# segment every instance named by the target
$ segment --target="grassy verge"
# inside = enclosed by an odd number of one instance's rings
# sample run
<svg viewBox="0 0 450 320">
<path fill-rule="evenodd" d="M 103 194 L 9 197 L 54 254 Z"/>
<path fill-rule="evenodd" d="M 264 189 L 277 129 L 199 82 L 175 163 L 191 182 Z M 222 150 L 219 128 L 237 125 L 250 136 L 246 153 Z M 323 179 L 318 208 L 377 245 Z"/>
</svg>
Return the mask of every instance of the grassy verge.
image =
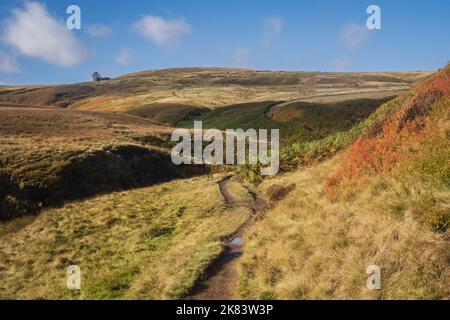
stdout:
<svg viewBox="0 0 450 320">
<path fill-rule="evenodd" d="M 0 298 L 39 299 L 173 299 L 182 297 L 201 275 L 210 262 L 221 253 L 223 240 L 233 233 L 250 215 L 247 208 L 231 208 L 225 205 L 215 182 L 207 177 L 176 181 L 142 189 L 111 194 L 83 202 L 71 203 L 60 209 L 45 211 L 27 226 L 18 226 L 16 233 L 0 228 Z M 66 268 L 70 265 L 79 265 L 82 273 L 82 291 L 73 291 L 66 289 Z"/>
<path fill-rule="evenodd" d="M 423 215 L 431 203 L 445 209 L 450 203 L 449 193 L 424 185 L 407 188 L 393 179 L 374 178 L 367 183 L 366 188 L 350 201 L 332 201 L 324 195 L 323 188 L 325 179 L 340 164 L 340 159 L 336 158 L 332 161 L 265 181 L 260 186 L 264 190 L 274 183 L 285 185 L 296 183 L 297 187 L 292 194 L 266 213 L 264 218 L 252 227 L 245 241 L 246 245 L 241 263 L 239 290 L 242 298 L 255 299 L 448 299 L 450 295 L 448 286 L 450 275 L 448 265 L 450 248 L 447 233 L 438 232 L 417 218 L 417 214 Z M 366 268 L 371 265 L 378 265 L 381 269 L 382 289 L 371 291 L 366 288 L 367 277 Z M 423 200 L 430 194 L 434 195 L 428 202 Z"/>
<path fill-rule="evenodd" d="M 312 162 L 340 150 L 356 139 L 355 143 L 343 153 L 330 161 L 286 175 L 262 181 L 261 188 L 266 191 L 273 182 L 280 185 L 298 184 L 290 197 L 281 201 L 254 227 L 249 235 L 243 260 L 240 282 L 240 293 L 243 298 L 278 299 L 448 299 L 450 295 L 448 284 L 450 280 L 450 245 L 449 241 L 450 201 L 449 129 L 450 111 L 448 66 L 408 93 L 384 105 L 366 121 L 361 123 L 345 134 L 318 142 L 308 150 L 296 151 L 302 165 L 306 154 Z M 381 268 L 381 290 L 368 290 L 366 268 L 375 264 Z"/>
</svg>

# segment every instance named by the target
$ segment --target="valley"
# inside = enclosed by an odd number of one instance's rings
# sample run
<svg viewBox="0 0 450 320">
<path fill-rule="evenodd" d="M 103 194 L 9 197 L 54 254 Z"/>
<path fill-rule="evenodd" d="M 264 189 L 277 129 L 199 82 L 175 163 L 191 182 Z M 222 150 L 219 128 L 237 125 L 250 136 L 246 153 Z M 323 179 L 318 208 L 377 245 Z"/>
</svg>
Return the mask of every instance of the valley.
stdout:
<svg viewBox="0 0 450 320">
<path fill-rule="evenodd" d="M 147 71 L 126 75 L 104 82 L 54 86 L 17 86 L 0 88 L 0 299 L 408 299 L 449 299 L 449 267 L 449 111 L 450 66 L 435 72 L 331 73 L 258 71 L 245 69 L 193 68 Z M 280 129 L 280 173 L 271 177 L 260 177 L 257 166 L 247 164 L 240 166 L 174 165 L 169 156 L 174 143 L 169 140 L 175 128 L 193 129 L 194 121 L 202 121 L 204 129 Z M 383 290 L 367 291 L 365 268 L 372 264 L 380 265 L 383 275 Z M 64 285 L 68 265 L 79 265 L 82 276 L 82 290 L 70 290 Z"/>
</svg>

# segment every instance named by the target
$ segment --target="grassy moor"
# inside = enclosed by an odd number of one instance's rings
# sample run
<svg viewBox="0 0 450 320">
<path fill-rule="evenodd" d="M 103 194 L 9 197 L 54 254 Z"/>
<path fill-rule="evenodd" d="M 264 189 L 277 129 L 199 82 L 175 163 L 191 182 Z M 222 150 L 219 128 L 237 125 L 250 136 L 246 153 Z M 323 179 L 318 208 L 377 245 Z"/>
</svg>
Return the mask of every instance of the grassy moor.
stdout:
<svg viewBox="0 0 450 320">
<path fill-rule="evenodd" d="M 118 300 L 144 300 L 145 314 L 191 318 L 283 318 L 282 313 L 301 317 L 309 306 L 314 315 L 343 306 L 345 316 L 358 314 L 353 307 L 360 300 L 434 300 L 429 307 L 402 303 L 402 315 L 420 309 L 428 315 L 450 298 L 450 22 L 450 1 L 346 1 L 342 0 L 226 1 L 94 1 L 0 0 L 0 300 L 13 301 L 14 312 L 32 309 L 17 307 L 15 300 L 79 300 L 117 300 L 107 310 L 130 317 L 136 306 L 116 306 Z M 381 312 L 383 301 L 363 305 L 364 312 Z M 354 300 L 328 304 L 322 300 Z M 85 310 L 69 307 L 74 314 Z"/>
<path fill-rule="evenodd" d="M 198 282 L 209 277 L 210 264 L 227 251 L 228 242 L 245 224 L 243 257 L 233 263 L 237 276 L 231 279 L 227 289 L 232 297 L 257 299 L 354 298 L 448 298 L 448 232 L 449 216 L 448 127 L 450 68 L 446 67 L 424 80 L 425 73 L 363 74 L 330 74 L 274 73 L 238 70 L 185 69 L 138 73 L 121 77 L 105 84 L 23 88 L 3 88 L 1 114 L 1 198 L 0 293 L 3 298 L 94 299 L 174 299 L 188 296 Z M 251 165 L 237 168 L 177 167 L 170 162 L 171 126 L 192 127 L 193 120 L 202 120 L 205 128 L 280 128 L 282 174 L 274 177 L 253 179 L 256 174 Z M 373 263 L 386 269 L 383 289 L 372 293 L 364 289 L 364 265 Z M 82 291 L 65 289 L 65 273 L 67 265 L 79 265 L 86 274 Z M 256 195 L 268 203 L 262 211 L 248 205 Z M 225 185 L 226 195 L 217 183 L 227 174 L 239 176 Z M 203 297 L 213 297 L 217 281 L 209 281 Z M 182 97 L 163 99 L 175 86 Z M 244 101 L 251 92 L 262 92 L 254 101 Z M 149 92 L 140 94 L 148 83 L 152 84 Z M 344 95 L 335 86 L 349 88 Z M 222 96 L 224 87 L 229 89 L 226 100 Z M 378 90 L 370 88 L 375 80 Z"/>
</svg>

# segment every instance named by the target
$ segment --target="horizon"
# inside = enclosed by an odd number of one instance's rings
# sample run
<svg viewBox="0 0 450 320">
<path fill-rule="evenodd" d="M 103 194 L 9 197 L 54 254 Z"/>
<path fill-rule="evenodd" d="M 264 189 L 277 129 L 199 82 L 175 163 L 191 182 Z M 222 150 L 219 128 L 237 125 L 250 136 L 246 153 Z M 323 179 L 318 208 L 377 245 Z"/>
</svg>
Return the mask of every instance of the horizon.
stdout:
<svg viewBox="0 0 450 320">
<path fill-rule="evenodd" d="M 130 73 L 177 68 L 201 68 L 205 66 L 243 68 L 257 70 L 299 72 L 392 72 L 436 70 L 445 66 L 449 59 L 450 44 L 442 40 L 450 31 L 450 23 L 445 14 L 450 10 L 450 2 L 435 1 L 411 4 L 407 1 L 349 1 L 285 1 L 281 3 L 259 3 L 253 0 L 244 3 L 234 0 L 223 3 L 211 3 L 204 1 L 188 4 L 178 1 L 141 1 L 133 6 L 123 6 L 120 2 L 58 1 L 4 0 L 0 5 L 0 24 L 4 27 L 0 34 L 0 85 L 46 85 L 80 83 L 88 81 L 94 71 L 113 78 Z M 380 7 L 380 30 L 369 30 L 364 26 L 370 15 L 366 11 L 372 3 Z M 75 4 L 80 8 L 80 29 L 67 30 L 66 22 L 71 16 L 69 6 Z"/>
<path fill-rule="evenodd" d="M 191 69 L 205 70 L 210 69 L 235 70 L 254 72 L 283 73 L 303 73 L 326 74 L 374 74 L 381 73 L 379 74 L 388 73 L 412 73 L 416 72 L 433 73 L 445 67 L 445 65 L 437 69 L 423 70 L 397 70 L 375 71 L 368 70 L 354 71 L 326 71 L 312 70 L 308 71 L 304 70 L 281 70 L 259 69 L 232 67 L 209 66 L 201 67 L 190 66 L 182 67 L 173 67 L 157 69 L 153 69 L 139 70 L 128 73 L 120 74 L 110 79 L 112 80 L 140 73 L 151 72 L 155 72 Z M 13 84 L 4 84 L 0 83 L 0 86 L 9 87 L 47 86 L 70 85 L 74 85 L 86 83 L 92 83 L 92 79 L 79 82 L 57 83 L 25 84 L 27 83 Z M 101 74 L 101 76 L 109 76 L 106 74 Z M 93 73 L 98 72 L 94 70 Z"/>
</svg>

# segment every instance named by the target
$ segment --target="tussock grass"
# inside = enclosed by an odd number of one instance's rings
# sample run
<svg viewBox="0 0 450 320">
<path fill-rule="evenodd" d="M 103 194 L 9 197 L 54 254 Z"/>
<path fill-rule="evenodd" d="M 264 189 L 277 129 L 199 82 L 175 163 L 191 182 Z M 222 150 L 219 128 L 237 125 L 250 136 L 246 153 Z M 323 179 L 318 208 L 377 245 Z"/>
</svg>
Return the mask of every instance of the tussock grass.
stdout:
<svg viewBox="0 0 450 320">
<path fill-rule="evenodd" d="M 25 103 L 39 96 L 39 104 L 123 113 L 150 104 L 221 107 L 242 102 L 246 103 L 212 111 L 200 116 L 208 126 L 220 128 L 280 128 L 287 146 L 281 152 L 282 169 L 291 173 L 263 180 L 259 187 L 264 194 L 273 185 L 296 187 L 286 197 L 273 204 L 249 230 L 244 242 L 245 250 L 240 265 L 239 295 L 243 298 L 270 299 L 399 299 L 407 298 L 436 299 L 450 298 L 448 210 L 449 206 L 447 153 L 448 131 L 433 136 L 432 144 L 424 144 L 413 151 L 413 157 L 403 159 L 404 171 L 398 170 L 394 177 L 371 175 L 356 193 L 350 189 L 334 196 L 326 195 L 324 187 L 326 178 L 338 168 L 344 155 L 306 169 L 294 171 L 298 166 L 309 166 L 337 154 L 363 135 L 370 136 L 412 95 L 407 93 L 385 104 L 360 123 L 342 121 L 329 130 L 314 122 L 315 131 L 295 122 L 267 119 L 268 102 L 303 99 L 318 103 L 332 103 L 325 100 L 339 92 L 339 97 L 367 98 L 367 94 L 384 91 L 380 98 L 404 90 L 428 73 L 344 74 L 278 73 L 221 69 L 178 69 L 138 73 L 102 83 L 65 87 L 6 88 L 1 94 L 0 100 L 12 103 Z M 224 203 L 215 181 L 206 177 L 171 182 L 131 191 L 116 192 L 81 202 L 70 203 L 59 209 L 44 210 L 40 216 L 0 223 L 0 298 L 31 299 L 174 299 L 182 297 L 223 249 L 223 241 L 238 229 L 249 217 L 249 210 L 241 207 L 231 208 Z M 116 185 L 121 190 L 125 179 L 131 187 L 137 187 L 141 172 L 147 172 L 148 167 L 136 165 L 136 153 L 129 150 L 156 150 L 162 152 L 169 147 L 166 138 L 171 129 L 135 117 L 106 114 L 101 117 L 85 112 L 76 115 L 69 110 L 59 113 L 42 109 L 31 116 L 28 109 L 1 114 L 0 196 L 10 205 L 18 205 L 15 190 L 43 190 L 49 194 L 81 186 L 107 186 Z M 66 266 L 78 264 L 82 272 L 82 291 L 72 291 L 65 288 Z M 367 291 L 365 269 L 372 264 L 380 265 L 382 272 L 382 291 Z M 229 185 L 230 192 L 246 201 L 249 193 L 233 180 Z M 35 198 L 25 197 L 21 205 L 28 211 L 28 200 L 41 207 L 42 193 L 37 192 Z M 179 121 L 179 114 L 169 114 L 163 122 Z M 306 121 L 310 115 L 302 114 L 298 120 Z M 125 158 L 132 167 L 120 165 Z M 115 173 L 114 180 L 103 179 Z M 76 177 L 86 171 L 88 176 Z"/>
<path fill-rule="evenodd" d="M 212 109 L 239 103 L 270 101 L 285 101 L 297 99 L 304 100 L 319 96 L 321 101 L 328 96 L 342 95 L 354 98 L 362 98 L 382 93 L 384 97 L 395 95 L 409 88 L 411 84 L 427 76 L 430 72 L 370 73 L 327 73 L 262 71 L 239 69 L 211 68 L 185 68 L 147 71 L 126 75 L 105 82 L 55 86 L 24 86 L 0 88 L 0 104 L 22 104 L 46 106 L 51 105 L 82 110 L 116 112 L 122 113 L 140 107 L 155 104 L 198 106 L 207 107 Z M 172 114 L 173 119 L 178 119 L 180 115 Z M 166 116 L 164 121 L 172 122 Z"/>
<path fill-rule="evenodd" d="M 265 217 L 253 227 L 249 235 L 242 264 L 239 288 L 242 298 L 282 299 L 448 299 L 450 278 L 450 232 L 448 228 L 450 219 L 449 150 L 449 65 L 411 91 L 385 104 L 367 119 L 348 131 L 299 148 L 293 145 L 286 159 L 298 159 L 297 163 L 303 164 L 322 159 L 337 152 L 358 139 L 350 148 L 327 162 L 283 176 L 265 180 L 261 184 L 261 189 L 269 189 L 272 184 L 284 185 L 297 184 L 296 190 L 266 213 Z M 379 265 L 382 273 L 382 290 L 367 290 L 365 269 L 371 265 Z"/>
<path fill-rule="evenodd" d="M 46 211 L 15 232 L 6 232 L 0 227 L 0 298 L 33 299 L 173 299 L 182 297 L 202 274 L 211 261 L 221 253 L 223 241 L 244 223 L 250 214 L 249 210 L 243 207 L 231 208 L 224 203 L 216 183 L 211 179 L 205 177 L 171 182 L 147 188 L 115 193 L 82 202 L 71 203 L 62 208 Z M 82 291 L 72 291 L 65 287 L 67 265 L 80 265 L 82 276 Z"/>
<path fill-rule="evenodd" d="M 0 220 L 13 218 L 19 215 L 36 213 L 48 206 L 58 206 L 69 200 L 80 199 L 103 193 L 149 185 L 179 177 L 191 176 L 203 170 L 198 168 L 189 173 L 183 168 L 174 166 L 170 159 L 168 140 L 170 129 L 140 118 L 122 115 L 101 114 L 68 110 L 26 108 L 1 108 L 0 115 Z"/>
<path fill-rule="evenodd" d="M 268 212 L 250 231 L 245 240 L 245 251 L 241 264 L 239 291 L 242 298 L 259 299 L 442 299 L 450 297 L 448 285 L 450 278 L 448 233 L 437 233 L 417 219 L 416 213 L 421 211 L 417 204 L 422 204 L 422 208 L 427 208 L 427 203 L 423 201 L 423 194 L 413 189 L 406 189 L 396 181 L 375 179 L 361 192 L 350 201 L 334 201 L 325 196 L 323 189 L 325 179 L 341 162 L 339 157 L 322 164 L 263 182 L 260 188 L 267 189 L 274 183 L 285 185 L 296 183 L 297 187 L 289 196 Z M 382 273 L 382 290 L 369 291 L 366 286 L 366 268 L 372 264 L 379 265 Z M 449 192 L 440 193 L 439 200 L 448 207 L 450 203 Z"/>
</svg>

